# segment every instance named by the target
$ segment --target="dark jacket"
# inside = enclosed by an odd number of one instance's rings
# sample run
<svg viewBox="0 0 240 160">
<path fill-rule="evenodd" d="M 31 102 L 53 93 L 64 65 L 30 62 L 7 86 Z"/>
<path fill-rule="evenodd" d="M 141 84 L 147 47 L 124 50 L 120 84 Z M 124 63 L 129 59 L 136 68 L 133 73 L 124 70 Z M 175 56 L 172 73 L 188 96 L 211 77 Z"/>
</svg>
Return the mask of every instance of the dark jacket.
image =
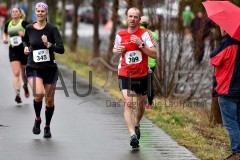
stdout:
<svg viewBox="0 0 240 160">
<path fill-rule="evenodd" d="M 215 88 L 218 95 L 219 96 L 240 97 L 240 46 L 240 42 L 232 38 L 228 35 L 222 39 L 222 40 L 216 49 L 211 53 L 210 58 L 210 62 L 215 68 L 214 74 L 216 82 L 213 84 L 215 84 Z"/>
<path fill-rule="evenodd" d="M 198 39 L 202 40 L 203 34 L 204 24 L 204 20 L 203 18 L 195 17 L 192 21 L 190 26 L 192 35 L 194 39 L 200 38 Z"/>
</svg>

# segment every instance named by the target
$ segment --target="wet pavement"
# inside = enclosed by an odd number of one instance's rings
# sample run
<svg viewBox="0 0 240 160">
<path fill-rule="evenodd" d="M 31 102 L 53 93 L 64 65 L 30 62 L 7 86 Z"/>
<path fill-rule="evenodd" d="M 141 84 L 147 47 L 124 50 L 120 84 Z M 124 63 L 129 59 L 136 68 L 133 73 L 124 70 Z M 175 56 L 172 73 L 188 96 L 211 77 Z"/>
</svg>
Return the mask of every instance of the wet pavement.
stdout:
<svg viewBox="0 0 240 160">
<path fill-rule="evenodd" d="M 81 94 L 87 94 L 89 87 L 88 80 L 84 80 L 80 78 L 76 78 L 76 86 L 73 82 L 73 72 L 65 66 L 59 66 L 62 77 L 58 82 L 55 100 L 55 111 L 51 125 L 52 139 L 43 139 L 43 132 L 39 135 L 33 135 L 32 130 L 34 121 L 33 98 L 31 97 L 27 99 L 23 96 L 23 89 L 21 95 L 23 103 L 17 105 L 14 100 L 15 96 L 12 84 L 12 75 L 8 58 L 8 51 L 6 45 L 0 44 L 1 51 L 0 58 L 0 75 L 1 79 L 0 96 L 1 101 L 0 106 L 0 160 L 93 160 L 196 160 L 197 158 L 188 150 L 184 147 L 179 145 L 174 141 L 161 129 L 144 117 L 141 123 L 141 133 L 140 148 L 134 150 L 130 147 L 129 142 L 130 137 L 123 118 L 123 107 L 113 107 L 106 104 L 110 102 L 117 102 L 99 88 L 93 87 L 90 95 L 84 96 L 77 96 L 76 93 Z M 45 120 L 44 105 L 41 114 L 43 122 L 41 126 L 43 131 Z M 66 88 L 62 88 L 65 84 Z"/>
</svg>

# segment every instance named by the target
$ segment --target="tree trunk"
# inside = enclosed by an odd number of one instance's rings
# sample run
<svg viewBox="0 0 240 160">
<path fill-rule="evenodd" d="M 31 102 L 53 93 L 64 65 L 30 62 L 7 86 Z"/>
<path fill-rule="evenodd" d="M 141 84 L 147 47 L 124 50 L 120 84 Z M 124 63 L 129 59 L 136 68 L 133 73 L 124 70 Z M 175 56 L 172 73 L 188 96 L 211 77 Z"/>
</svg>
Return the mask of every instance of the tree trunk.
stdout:
<svg viewBox="0 0 240 160">
<path fill-rule="evenodd" d="M 113 0 L 112 12 L 112 16 L 111 19 L 113 24 L 111 29 L 111 33 L 109 38 L 110 42 L 109 40 L 108 53 L 108 57 L 107 55 L 108 60 L 110 60 L 112 56 L 112 53 L 113 45 L 116 33 L 117 24 L 118 18 L 115 18 L 119 16 L 118 15 L 119 1 L 117 0 Z"/>
<path fill-rule="evenodd" d="M 178 27 L 179 31 L 183 33 L 184 29 L 183 24 L 182 26 L 183 22 L 182 13 L 185 9 L 185 6 L 188 5 L 190 5 L 185 1 L 180 1 L 179 3 L 179 7 L 180 5 L 178 12 L 179 10 L 178 15 L 178 25 L 179 23 Z"/>
<path fill-rule="evenodd" d="M 32 4 L 33 6 L 32 1 L 28 1 L 27 11 L 28 11 L 27 17 L 26 20 L 31 23 L 32 23 L 32 13 L 33 15 L 32 11 L 33 13 L 32 8 Z"/>
<path fill-rule="evenodd" d="M 66 0 L 62 0 L 62 12 L 61 19 L 62 17 L 61 29 L 63 42 L 65 43 L 65 32 L 66 26 L 65 28 L 66 22 L 66 9 L 65 11 Z"/>
<path fill-rule="evenodd" d="M 139 9 L 140 11 L 140 15 L 143 15 L 143 0 L 126 0 L 127 4 L 127 10 L 130 8 L 135 7 Z"/>
<path fill-rule="evenodd" d="M 126 0 L 127 5 L 126 16 L 127 14 L 128 8 L 129 10 L 132 6 L 133 8 L 133 0 Z"/>
<path fill-rule="evenodd" d="M 11 6 L 13 3 L 13 1 L 11 0 L 0 0 L 1 3 L 2 1 L 5 2 L 7 8 L 10 10 Z"/>
<path fill-rule="evenodd" d="M 55 25 L 56 23 L 56 14 L 57 6 L 56 8 L 57 0 L 52 0 L 50 1 L 51 0 L 47 1 L 47 3 L 49 8 L 48 9 L 48 14 L 49 18 L 48 22 L 49 22 Z"/>
<path fill-rule="evenodd" d="M 218 124 L 222 124 L 222 121 L 220 109 L 218 101 L 218 97 L 212 97 L 212 103 L 210 117 L 210 126 L 212 126 L 212 127 Z"/>
<path fill-rule="evenodd" d="M 140 16 L 144 15 L 143 14 L 143 0 L 135 0 L 135 5 L 140 11 Z"/>
<path fill-rule="evenodd" d="M 94 27 L 93 44 L 93 58 L 101 56 L 100 55 L 100 41 L 101 43 L 99 36 L 99 20 L 98 16 L 99 14 L 99 10 L 101 6 L 102 0 L 93 0 L 92 6 L 93 8 L 94 15 L 94 19 L 93 23 Z"/>
<path fill-rule="evenodd" d="M 217 97 L 214 97 L 213 95 L 212 100 L 211 112 L 210 117 L 210 124 L 212 127 L 218 124 L 222 124 L 222 121 L 221 114 L 218 101 Z M 216 26 L 215 29 L 215 33 L 213 35 L 214 41 L 215 39 L 215 44 L 221 43 L 220 42 L 222 38 L 221 37 L 221 35 L 219 27 Z"/>
<path fill-rule="evenodd" d="M 74 52 L 76 51 L 77 45 L 78 36 L 77 32 L 78 28 L 78 13 L 77 15 L 79 4 L 80 6 L 80 1 L 78 0 L 73 0 L 74 8 L 73 14 L 72 29 L 72 34 L 69 46 L 71 51 Z"/>
<path fill-rule="evenodd" d="M 161 93 L 162 96 L 166 98 L 168 94 L 167 91 L 167 84 L 165 78 L 166 76 L 167 78 L 166 72 L 167 74 L 166 67 L 168 65 L 165 59 L 166 59 L 164 54 L 165 54 L 166 46 L 163 45 L 166 45 L 166 42 L 164 38 L 164 21 L 161 16 L 158 16 L 158 47 L 159 45 L 158 50 L 159 48 L 158 52 L 159 56 L 157 61 L 156 59 L 156 63 L 158 67 L 158 72 L 159 82 L 162 86 L 159 91 L 158 93 Z"/>
</svg>

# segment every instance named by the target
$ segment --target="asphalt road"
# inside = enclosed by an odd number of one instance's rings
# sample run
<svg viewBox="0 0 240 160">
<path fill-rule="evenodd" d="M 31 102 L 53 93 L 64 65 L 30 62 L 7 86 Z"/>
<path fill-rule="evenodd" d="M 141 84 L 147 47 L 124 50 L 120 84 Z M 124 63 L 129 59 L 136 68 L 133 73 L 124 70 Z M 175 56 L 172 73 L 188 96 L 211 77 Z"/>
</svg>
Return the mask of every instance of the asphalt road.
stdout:
<svg viewBox="0 0 240 160">
<path fill-rule="evenodd" d="M 113 107 L 106 104 L 110 102 L 118 102 L 105 94 L 101 89 L 94 87 L 89 96 L 78 96 L 74 93 L 73 72 L 64 66 L 60 66 L 61 74 L 63 79 L 59 81 L 57 87 L 62 88 L 63 81 L 66 86 L 65 90 L 57 90 L 55 100 L 55 111 L 51 125 L 52 139 L 43 139 L 43 132 L 39 135 L 33 135 L 32 130 L 34 120 L 33 99 L 32 95 L 27 100 L 23 95 L 23 90 L 21 93 L 23 103 L 18 104 L 14 101 L 15 95 L 12 85 L 12 74 L 9 63 L 7 45 L 0 44 L 1 51 L 0 56 L 0 75 L 1 79 L 0 92 L 0 160 L 92 160 L 193 160 L 197 159 L 189 150 L 179 145 L 174 141 L 161 129 L 145 118 L 141 121 L 142 136 L 140 142 L 140 148 L 136 150 L 132 149 L 129 144 L 130 137 L 123 118 L 123 107 Z M 82 94 L 87 93 L 89 86 L 87 81 L 77 77 L 77 91 Z M 41 126 L 43 131 L 45 121 L 44 110 L 44 106 L 41 114 L 43 122 Z M 67 90 L 68 96 L 65 93 Z"/>
</svg>

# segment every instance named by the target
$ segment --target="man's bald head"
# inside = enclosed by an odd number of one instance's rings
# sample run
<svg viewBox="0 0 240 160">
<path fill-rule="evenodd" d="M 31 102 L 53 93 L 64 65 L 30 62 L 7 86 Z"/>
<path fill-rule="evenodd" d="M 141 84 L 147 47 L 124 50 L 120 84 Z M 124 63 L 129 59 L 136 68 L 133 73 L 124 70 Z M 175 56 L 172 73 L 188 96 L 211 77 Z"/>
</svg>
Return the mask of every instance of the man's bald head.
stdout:
<svg viewBox="0 0 240 160">
<path fill-rule="evenodd" d="M 140 17 L 140 10 L 138 8 L 134 7 L 133 7 L 129 9 L 127 13 L 128 16 L 130 14 L 128 13 L 136 12 L 139 17 Z"/>
</svg>

